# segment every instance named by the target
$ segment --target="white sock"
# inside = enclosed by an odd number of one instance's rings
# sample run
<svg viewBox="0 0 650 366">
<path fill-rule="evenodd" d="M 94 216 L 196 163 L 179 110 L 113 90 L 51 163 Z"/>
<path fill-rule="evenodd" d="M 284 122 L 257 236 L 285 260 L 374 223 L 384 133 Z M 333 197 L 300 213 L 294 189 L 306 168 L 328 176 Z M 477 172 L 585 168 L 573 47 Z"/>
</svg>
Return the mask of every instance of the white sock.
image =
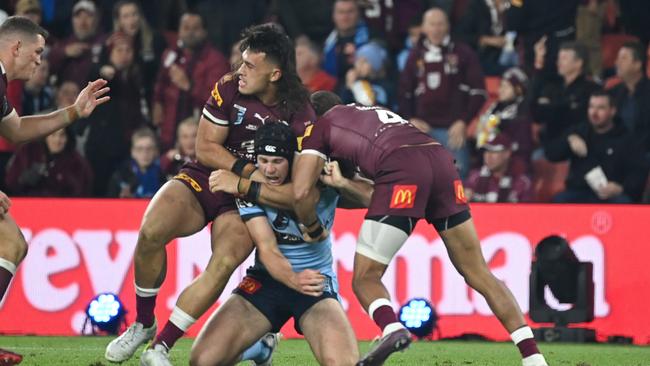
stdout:
<svg viewBox="0 0 650 366">
<path fill-rule="evenodd" d="M 515 345 L 526 339 L 533 338 L 534 338 L 532 330 L 529 326 L 526 326 L 519 328 L 510 334 L 511 338 Z"/>
<path fill-rule="evenodd" d="M 151 289 L 145 288 L 140 287 L 134 282 L 135 291 L 137 296 L 144 297 L 152 297 L 157 295 L 160 289 L 161 288 L 155 288 Z"/>
<path fill-rule="evenodd" d="M 16 269 L 17 269 L 16 264 L 13 263 L 3 258 L 0 258 L 0 267 L 4 268 L 5 269 L 13 275 L 11 276 L 15 275 Z"/>
<path fill-rule="evenodd" d="M 537 353 L 523 359 L 522 360 L 522 366 L 548 366 L 547 362 L 542 354 Z"/>
<path fill-rule="evenodd" d="M 175 306 L 170 316 L 169 321 L 185 332 L 197 321 L 187 313 L 186 313 L 177 306 Z"/>
<path fill-rule="evenodd" d="M 384 329 L 382 334 L 382 338 L 383 337 L 393 332 L 401 329 L 405 329 L 404 325 L 400 322 L 399 321 L 397 322 L 388 324 Z"/>
</svg>

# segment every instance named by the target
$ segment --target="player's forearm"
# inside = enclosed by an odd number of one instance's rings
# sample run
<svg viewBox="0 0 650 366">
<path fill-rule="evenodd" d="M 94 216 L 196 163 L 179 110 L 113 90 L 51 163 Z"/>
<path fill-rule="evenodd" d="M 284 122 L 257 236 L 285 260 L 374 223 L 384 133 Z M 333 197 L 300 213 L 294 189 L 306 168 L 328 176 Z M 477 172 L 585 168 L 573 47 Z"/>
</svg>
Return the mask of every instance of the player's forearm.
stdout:
<svg viewBox="0 0 650 366">
<path fill-rule="evenodd" d="M 370 203 L 371 197 L 374 191 L 373 185 L 369 182 L 364 180 L 346 179 L 343 185 L 338 188 L 344 202 L 343 208 L 367 208 Z"/>
<path fill-rule="evenodd" d="M 196 156 L 198 161 L 205 166 L 215 169 L 224 169 L 230 171 L 236 160 L 237 160 L 224 146 L 197 138 L 196 147 Z"/>
<path fill-rule="evenodd" d="M 259 258 L 273 278 L 289 287 L 296 290 L 299 286 L 294 282 L 295 277 L 295 273 L 294 273 L 290 263 L 277 248 L 277 245 L 273 245 L 274 249 L 266 249 L 260 250 L 260 246 L 258 244 Z"/>
<path fill-rule="evenodd" d="M 70 124 L 80 117 L 74 105 L 70 106 L 44 115 L 27 116 L 21 117 L 18 126 L 5 134 L 8 139 L 14 143 L 24 143 L 33 140 L 42 138 Z"/>
<path fill-rule="evenodd" d="M 258 203 L 264 205 L 285 210 L 293 210 L 294 206 L 293 191 L 293 186 L 290 182 L 279 186 L 275 186 L 267 184 L 263 184 L 259 196 Z"/>
<path fill-rule="evenodd" d="M 312 187 L 307 194 L 303 196 L 299 199 L 295 199 L 293 208 L 295 212 L 299 222 L 306 226 L 310 226 L 314 224 L 319 221 L 316 211 L 316 206 L 320 195 L 318 191 L 315 187 Z"/>
</svg>

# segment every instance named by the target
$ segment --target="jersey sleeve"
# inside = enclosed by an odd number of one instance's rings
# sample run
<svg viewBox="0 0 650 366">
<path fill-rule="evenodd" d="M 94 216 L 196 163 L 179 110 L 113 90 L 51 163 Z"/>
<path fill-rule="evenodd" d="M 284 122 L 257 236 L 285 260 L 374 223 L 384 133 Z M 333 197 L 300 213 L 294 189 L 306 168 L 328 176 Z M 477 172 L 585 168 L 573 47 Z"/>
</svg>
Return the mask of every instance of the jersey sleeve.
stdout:
<svg viewBox="0 0 650 366">
<path fill-rule="evenodd" d="M 314 124 L 310 125 L 307 127 L 303 136 L 299 138 L 299 149 L 302 154 L 307 154 L 316 155 L 327 161 L 329 150 L 327 143 L 327 137 L 331 123 L 329 119 L 325 118 L 321 118 Z"/>
<path fill-rule="evenodd" d="M 211 92 L 210 96 L 206 102 L 203 109 L 202 114 L 206 119 L 215 124 L 222 126 L 228 126 L 230 123 L 230 110 L 232 106 L 232 103 L 238 91 L 237 80 L 232 73 L 228 73 L 221 78 L 215 85 Z"/>
<path fill-rule="evenodd" d="M 237 198 L 236 200 L 236 204 L 238 208 L 241 217 L 243 221 L 247 221 L 255 217 L 262 216 L 266 216 L 266 212 L 259 206 L 253 203 Z"/>
</svg>

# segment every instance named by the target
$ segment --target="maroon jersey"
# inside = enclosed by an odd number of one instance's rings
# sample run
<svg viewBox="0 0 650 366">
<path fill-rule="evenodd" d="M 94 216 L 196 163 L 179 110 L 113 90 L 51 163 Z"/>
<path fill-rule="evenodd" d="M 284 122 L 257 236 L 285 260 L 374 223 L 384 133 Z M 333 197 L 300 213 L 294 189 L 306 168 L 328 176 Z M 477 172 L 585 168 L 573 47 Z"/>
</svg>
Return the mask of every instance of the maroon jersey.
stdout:
<svg viewBox="0 0 650 366">
<path fill-rule="evenodd" d="M 320 118 L 317 123 L 307 129 L 302 140 L 302 153 L 320 155 L 324 160 L 328 156 L 350 160 L 360 168 L 362 173 L 373 180 L 377 173 L 379 163 L 389 154 L 404 145 L 419 145 L 434 142 L 432 138 L 420 131 L 397 114 L 381 107 L 367 107 L 352 105 L 339 105 L 331 109 Z"/>
<path fill-rule="evenodd" d="M 1 119 L 9 115 L 14 109 L 13 107 L 7 98 L 7 88 L 8 82 L 5 71 L 4 66 L 0 63 L 2 74 L 0 80 L 0 103 L 1 115 L 0 119 Z"/>
<path fill-rule="evenodd" d="M 255 161 L 254 144 L 255 131 L 262 125 L 269 122 L 283 122 L 289 124 L 297 136 L 302 136 L 306 128 L 316 120 L 315 112 L 308 102 L 302 110 L 291 115 L 285 115 L 279 106 L 266 106 L 255 96 L 241 94 L 238 90 L 238 77 L 232 74 L 226 74 L 220 81 L 216 83 L 210 97 L 204 107 L 202 114 L 208 120 L 218 125 L 229 127 L 228 136 L 223 146 L 230 151 L 233 155 Z"/>
<path fill-rule="evenodd" d="M 470 47 L 462 43 L 453 42 L 447 39 L 441 47 L 431 45 L 425 37 L 411 50 L 404 69 L 400 76 L 399 85 L 399 112 L 406 118 L 419 118 L 436 128 L 446 128 L 459 118 L 469 124 L 478 114 L 487 96 L 484 79 L 478 56 Z"/>
</svg>

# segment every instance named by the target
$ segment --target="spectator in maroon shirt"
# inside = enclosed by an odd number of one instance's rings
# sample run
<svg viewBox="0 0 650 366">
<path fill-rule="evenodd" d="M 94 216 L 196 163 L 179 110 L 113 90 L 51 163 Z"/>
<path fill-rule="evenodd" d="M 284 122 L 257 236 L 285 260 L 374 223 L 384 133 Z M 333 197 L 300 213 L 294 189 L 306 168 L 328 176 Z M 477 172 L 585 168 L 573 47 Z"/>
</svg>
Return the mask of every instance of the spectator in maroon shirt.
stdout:
<svg viewBox="0 0 650 366">
<path fill-rule="evenodd" d="M 84 87 L 89 79 L 89 73 L 93 64 L 99 61 L 103 46 L 106 36 L 97 32 L 98 18 L 97 9 L 92 1 L 82 0 L 73 6 L 72 19 L 73 34 L 67 38 L 60 41 L 53 47 L 49 55 L 49 59 L 51 68 L 51 73 L 57 75 L 58 81 L 71 80 L 77 83 L 80 88 Z"/>
<path fill-rule="evenodd" d="M 533 193 L 531 179 L 526 175 L 521 172 L 517 172 L 513 167 L 511 158 L 512 154 L 512 142 L 506 134 L 502 133 L 496 136 L 482 145 L 484 165 L 481 168 L 470 171 L 469 175 L 465 182 L 465 194 L 471 202 L 487 202 L 491 203 L 498 202 L 531 202 Z"/>
<path fill-rule="evenodd" d="M 509 136 L 512 142 L 511 149 L 512 154 L 511 161 L 518 171 L 527 172 L 529 168 L 531 155 L 533 149 L 532 130 L 532 117 L 526 102 L 527 78 L 524 72 L 518 68 L 513 68 L 506 71 L 502 77 L 498 92 L 498 98 L 480 117 L 476 132 L 476 147 L 481 148 L 491 139 L 503 132 Z"/>
<path fill-rule="evenodd" d="M 465 177 L 469 168 L 469 150 L 466 144 L 466 127 L 478 114 L 486 98 L 485 84 L 483 75 L 477 55 L 468 45 L 452 41 L 449 36 L 449 24 L 446 14 L 440 8 L 432 8 L 424 14 L 422 25 L 423 36 L 412 50 L 399 80 L 399 112 L 414 125 L 447 147 L 454 155 L 461 177 Z"/>
<path fill-rule="evenodd" d="M 207 42 L 207 35 L 204 22 L 199 14 L 188 12 L 182 15 L 179 30 L 179 40 L 176 46 L 165 50 L 156 83 L 154 88 L 152 122 L 159 130 L 162 148 L 168 149 L 174 146 L 175 133 L 178 122 L 186 118 L 199 113 L 205 102 L 205 95 L 221 77 L 230 70 L 227 59 L 215 48 Z"/>
<path fill-rule="evenodd" d="M 89 196 L 91 192 L 93 175 L 89 164 L 75 149 L 75 140 L 72 131 L 68 128 L 58 130 L 46 137 L 44 141 L 33 142 L 19 147 L 7 166 L 6 185 L 15 195 L 30 196 L 79 197 Z"/>
</svg>

